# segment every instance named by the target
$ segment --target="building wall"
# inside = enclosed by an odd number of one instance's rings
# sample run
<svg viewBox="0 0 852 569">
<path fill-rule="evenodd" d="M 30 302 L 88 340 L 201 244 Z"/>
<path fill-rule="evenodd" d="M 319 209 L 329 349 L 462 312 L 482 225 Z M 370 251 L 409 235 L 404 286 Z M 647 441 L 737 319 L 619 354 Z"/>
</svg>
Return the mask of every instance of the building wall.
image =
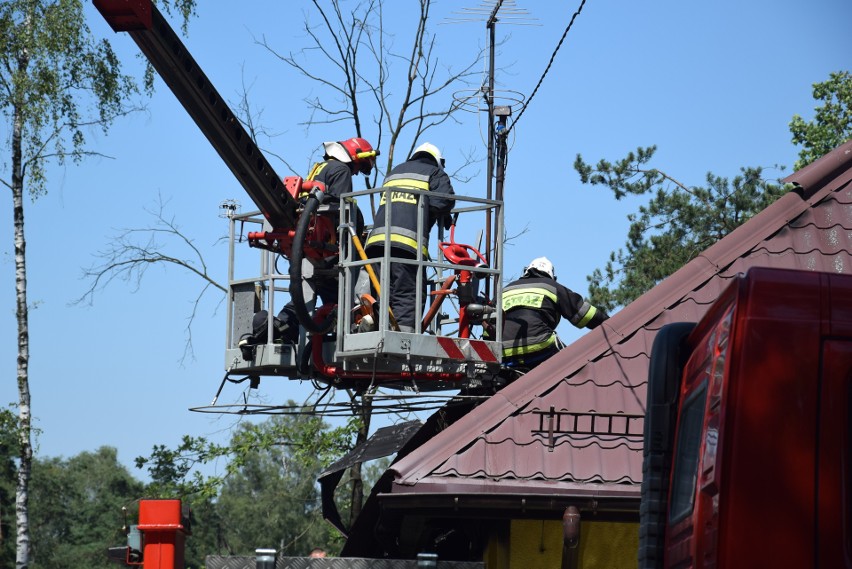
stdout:
<svg viewBox="0 0 852 569">
<path fill-rule="evenodd" d="M 581 536 L 579 548 L 579 567 L 586 569 L 635 569 L 639 544 L 639 525 L 634 523 L 594 522 L 583 521 L 581 525 Z M 511 525 L 508 552 L 508 569 L 560 569 L 562 561 L 562 521 L 544 520 L 512 520 Z M 489 552 L 495 551 L 489 546 Z"/>
<path fill-rule="evenodd" d="M 510 554 L 510 520 L 499 520 L 494 522 L 488 532 L 489 539 L 483 556 L 483 560 L 488 569 L 510 569 L 509 564 Z"/>
</svg>

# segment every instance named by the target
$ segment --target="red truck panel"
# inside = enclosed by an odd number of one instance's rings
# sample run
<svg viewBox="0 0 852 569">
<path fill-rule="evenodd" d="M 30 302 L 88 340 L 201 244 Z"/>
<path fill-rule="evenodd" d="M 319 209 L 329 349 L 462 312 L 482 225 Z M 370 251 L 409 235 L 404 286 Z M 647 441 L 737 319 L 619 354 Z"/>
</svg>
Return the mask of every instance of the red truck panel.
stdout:
<svg viewBox="0 0 852 569">
<path fill-rule="evenodd" d="M 852 471 L 850 447 L 852 443 L 852 418 L 849 411 L 852 398 L 852 341 L 845 339 L 833 339 L 825 342 L 823 349 L 823 360 L 820 395 L 820 413 L 818 425 L 818 450 L 817 481 L 818 489 L 816 545 L 817 549 L 817 567 L 852 567 L 852 539 L 850 535 L 852 508 Z"/>
<path fill-rule="evenodd" d="M 850 551 L 850 476 L 850 378 L 852 374 L 852 276 L 772 269 L 753 269 L 726 291 L 688 339 L 691 354 L 685 368 L 680 398 L 670 505 L 683 504 L 683 482 L 678 496 L 677 474 L 689 471 L 677 467 L 697 448 L 697 468 L 691 469 L 693 497 L 680 517 L 672 510 L 666 534 L 666 567 L 852 567 Z M 689 445 L 689 405 L 699 400 L 704 407 L 699 438 Z"/>
</svg>

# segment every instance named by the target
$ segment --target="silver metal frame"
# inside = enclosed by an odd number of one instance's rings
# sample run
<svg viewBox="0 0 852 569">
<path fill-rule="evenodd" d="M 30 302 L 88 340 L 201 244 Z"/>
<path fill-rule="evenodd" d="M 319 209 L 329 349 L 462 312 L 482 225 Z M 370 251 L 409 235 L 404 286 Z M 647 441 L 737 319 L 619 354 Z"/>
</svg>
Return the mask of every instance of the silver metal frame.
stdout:
<svg viewBox="0 0 852 569">
<path fill-rule="evenodd" d="M 493 267 L 479 268 L 452 264 L 445 259 L 438 245 L 443 240 L 443 229 L 439 228 L 432 259 L 423 259 L 422 209 L 418 209 L 417 259 L 394 258 L 390 244 L 390 234 L 385 232 L 384 256 L 368 261 L 374 265 L 379 264 L 379 283 L 382 291 L 388 290 L 391 261 L 436 270 L 436 277 L 429 282 L 431 291 L 443 282 L 445 275 L 459 269 L 469 270 L 482 280 L 491 279 L 491 289 L 495 294 L 496 319 L 495 323 L 496 337 L 489 340 L 455 338 L 456 347 L 468 357 L 462 361 L 449 359 L 437 340 L 447 326 L 458 322 L 458 317 L 443 319 L 438 314 L 427 330 L 419 330 L 423 316 L 422 279 L 425 271 L 418 271 L 416 297 L 416 318 L 417 328 L 414 333 L 392 331 L 389 321 L 389 294 L 379 294 L 379 316 L 378 331 L 352 334 L 352 308 L 357 305 L 353 293 L 358 271 L 369 262 L 356 259 L 346 226 L 354 216 L 355 203 L 358 197 L 382 194 L 389 202 L 389 191 L 400 191 L 399 187 L 389 188 L 382 187 L 343 194 L 339 233 L 341 248 L 340 266 L 344 284 L 339 290 L 338 307 L 349 307 L 338 312 L 336 350 L 333 358 L 348 371 L 393 371 L 465 373 L 471 378 L 498 369 L 501 356 L 502 302 L 502 241 L 498 241 L 497 248 L 490 260 Z M 496 229 L 502 236 L 503 226 L 503 203 L 495 200 L 455 195 L 456 204 L 468 204 L 453 209 L 452 213 L 471 219 L 475 212 L 493 216 Z M 471 347 L 471 340 L 483 342 L 495 357 L 496 362 L 482 362 Z M 386 208 L 385 228 L 392 225 L 390 208 Z M 428 195 L 428 190 L 403 189 L 411 194 Z M 418 208 L 423 208 L 423 200 L 418 200 Z"/>
<path fill-rule="evenodd" d="M 384 256 L 366 261 L 358 258 L 346 225 L 356 222 L 356 198 L 397 191 L 401 188 L 378 188 L 343 194 L 341 201 L 338 234 L 340 253 L 338 268 L 340 281 L 335 342 L 325 342 L 323 351 L 324 361 L 346 371 L 392 374 L 462 374 L 472 382 L 498 370 L 501 355 L 502 301 L 502 241 L 498 240 L 490 260 L 492 266 L 479 268 L 449 263 L 443 256 L 438 245 L 444 238 L 444 231 L 440 227 L 430 258 L 424 258 L 422 231 L 418 231 L 416 259 L 403 259 L 392 256 L 389 233 L 385 237 Z M 275 375 L 304 378 L 298 369 L 299 355 L 305 350 L 306 338 L 302 331 L 298 348 L 273 341 L 273 320 L 278 306 L 285 306 L 290 290 L 289 275 L 277 273 L 275 265 L 277 253 L 261 249 L 257 275 L 235 278 L 237 257 L 236 246 L 247 247 L 243 238 L 250 230 L 272 230 L 258 211 L 230 215 L 229 239 L 228 298 L 225 367 L 229 372 L 253 375 Z M 465 355 L 460 360 L 449 357 L 438 339 L 450 326 L 458 324 L 458 309 L 453 316 L 448 299 L 426 330 L 419 330 L 423 315 L 422 279 L 428 270 L 434 270 L 436 276 L 429 279 L 429 291 L 435 291 L 451 273 L 458 269 L 469 270 L 480 279 L 479 284 L 489 280 L 496 312 L 496 337 L 488 340 L 451 337 L 455 352 Z M 423 268 L 418 272 L 416 320 L 418 329 L 413 333 L 390 330 L 388 294 L 379 295 L 379 324 L 376 332 L 352 333 L 355 285 L 360 271 L 368 263 L 379 266 L 377 273 L 381 290 L 389 290 L 390 262 L 410 264 Z M 500 236 L 503 231 L 503 205 L 501 201 L 455 195 L 457 207 L 452 211 L 460 220 L 482 224 L 481 215 L 492 216 L 493 226 Z M 256 347 L 253 361 L 244 360 L 238 344 L 241 335 L 251 331 L 251 316 L 247 316 L 245 305 L 249 301 L 268 311 L 267 343 Z M 436 380 L 430 383 L 431 389 L 459 387 L 457 382 Z M 398 388 L 418 390 L 415 382 L 400 379 Z M 483 345 L 495 357 L 485 362 L 480 355 Z M 246 286 L 253 286 L 257 300 L 247 298 Z M 429 194 L 423 190 L 404 189 L 412 194 Z M 418 229 L 422 229 L 422 215 L 418 215 Z M 392 223 L 388 207 L 387 227 Z M 418 208 L 422 208 L 423 200 L 418 200 Z"/>
</svg>

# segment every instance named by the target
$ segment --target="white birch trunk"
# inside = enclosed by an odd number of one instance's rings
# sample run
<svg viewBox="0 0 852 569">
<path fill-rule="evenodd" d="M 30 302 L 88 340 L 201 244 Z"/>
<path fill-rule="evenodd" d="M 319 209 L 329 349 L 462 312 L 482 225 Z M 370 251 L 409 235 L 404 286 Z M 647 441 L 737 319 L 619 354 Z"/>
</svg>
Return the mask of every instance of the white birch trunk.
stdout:
<svg viewBox="0 0 852 569">
<path fill-rule="evenodd" d="M 19 395 L 19 467 L 16 488 L 16 569 L 28 569 L 30 562 L 30 540 L 28 502 L 32 463 L 31 418 L 30 397 L 28 367 L 29 363 L 29 342 L 25 242 L 24 229 L 24 209 L 23 205 L 24 181 L 22 142 L 24 127 L 24 119 L 22 111 L 23 100 L 16 100 L 13 107 L 12 141 L 12 188 L 14 235 L 16 314 L 18 333 L 17 380 Z M 18 55 L 18 69 L 25 72 L 29 64 L 29 54 L 25 49 Z M 25 18 L 25 29 L 32 25 L 32 11 Z"/>
</svg>

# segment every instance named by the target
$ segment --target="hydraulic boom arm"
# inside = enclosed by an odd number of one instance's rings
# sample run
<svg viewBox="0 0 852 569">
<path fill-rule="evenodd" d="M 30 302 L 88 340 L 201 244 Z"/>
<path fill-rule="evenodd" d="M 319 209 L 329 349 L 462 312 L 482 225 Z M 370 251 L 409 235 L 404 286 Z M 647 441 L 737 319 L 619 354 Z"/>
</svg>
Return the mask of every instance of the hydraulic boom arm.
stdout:
<svg viewBox="0 0 852 569">
<path fill-rule="evenodd" d="M 128 32 L 198 126 L 272 226 L 279 229 L 295 228 L 297 204 L 264 156 L 165 19 L 150 0 L 93 0 L 95 6 L 115 32 Z"/>
</svg>

